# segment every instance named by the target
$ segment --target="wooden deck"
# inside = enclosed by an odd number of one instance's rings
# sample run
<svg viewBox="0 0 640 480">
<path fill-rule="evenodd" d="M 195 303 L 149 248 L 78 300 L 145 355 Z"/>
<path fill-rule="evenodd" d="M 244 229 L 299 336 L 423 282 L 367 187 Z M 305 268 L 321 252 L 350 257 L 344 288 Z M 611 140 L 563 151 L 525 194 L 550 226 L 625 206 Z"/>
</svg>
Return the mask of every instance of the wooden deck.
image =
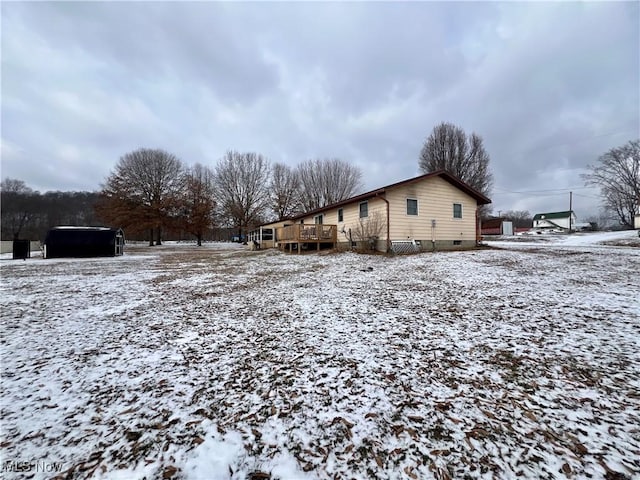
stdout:
<svg viewBox="0 0 640 480">
<path fill-rule="evenodd" d="M 277 228 L 276 235 L 277 241 L 280 247 L 286 250 L 287 245 L 290 253 L 295 246 L 299 254 L 303 248 L 308 249 L 315 244 L 316 250 L 320 250 L 321 244 L 331 244 L 332 248 L 335 248 L 337 241 L 337 225 L 319 224 L 306 225 L 302 224 L 296 224 Z"/>
</svg>

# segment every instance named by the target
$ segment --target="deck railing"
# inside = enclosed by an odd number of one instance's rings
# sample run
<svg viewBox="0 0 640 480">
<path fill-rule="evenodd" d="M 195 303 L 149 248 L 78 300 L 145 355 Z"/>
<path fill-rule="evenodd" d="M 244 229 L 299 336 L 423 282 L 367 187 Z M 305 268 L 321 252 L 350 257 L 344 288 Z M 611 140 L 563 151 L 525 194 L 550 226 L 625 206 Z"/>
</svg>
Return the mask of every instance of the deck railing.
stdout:
<svg viewBox="0 0 640 480">
<path fill-rule="evenodd" d="M 276 237 L 278 242 L 293 243 L 317 242 L 334 243 L 337 241 L 337 225 L 319 224 L 306 225 L 302 224 L 295 224 L 276 229 L 277 233 Z"/>
</svg>

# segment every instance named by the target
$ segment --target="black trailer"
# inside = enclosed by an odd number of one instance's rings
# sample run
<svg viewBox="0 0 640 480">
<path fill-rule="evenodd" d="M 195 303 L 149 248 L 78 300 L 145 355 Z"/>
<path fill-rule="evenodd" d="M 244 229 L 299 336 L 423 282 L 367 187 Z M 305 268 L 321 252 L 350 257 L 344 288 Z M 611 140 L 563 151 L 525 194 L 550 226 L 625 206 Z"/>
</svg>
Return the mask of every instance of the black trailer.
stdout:
<svg viewBox="0 0 640 480">
<path fill-rule="evenodd" d="M 44 258 L 79 257 L 93 257 L 118 256 L 123 254 L 124 246 L 124 233 L 120 228 L 97 227 L 59 226 L 51 229 L 47 234 L 45 241 L 43 254 Z"/>
</svg>

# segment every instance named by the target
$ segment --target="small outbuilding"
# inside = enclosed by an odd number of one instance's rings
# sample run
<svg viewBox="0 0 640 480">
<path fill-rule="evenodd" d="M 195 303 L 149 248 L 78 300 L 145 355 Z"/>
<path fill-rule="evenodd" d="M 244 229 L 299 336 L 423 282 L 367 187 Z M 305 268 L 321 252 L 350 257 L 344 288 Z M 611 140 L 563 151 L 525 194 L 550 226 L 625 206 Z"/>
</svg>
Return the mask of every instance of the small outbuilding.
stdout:
<svg viewBox="0 0 640 480">
<path fill-rule="evenodd" d="M 51 229 L 47 234 L 44 245 L 43 258 L 77 257 L 99 257 L 123 255 L 124 247 L 124 234 L 122 229 L 116 228 L 79 226 L 59 226 Z"/>
<path fill-rule="evenodd" d="M 514 234 L 513 222 L 506 220 L 502 218 L 491 218 L 482 221 L 481 232 L 483 236 L 496 235 L 501 235 L 510 236 Z"/>
</svg>

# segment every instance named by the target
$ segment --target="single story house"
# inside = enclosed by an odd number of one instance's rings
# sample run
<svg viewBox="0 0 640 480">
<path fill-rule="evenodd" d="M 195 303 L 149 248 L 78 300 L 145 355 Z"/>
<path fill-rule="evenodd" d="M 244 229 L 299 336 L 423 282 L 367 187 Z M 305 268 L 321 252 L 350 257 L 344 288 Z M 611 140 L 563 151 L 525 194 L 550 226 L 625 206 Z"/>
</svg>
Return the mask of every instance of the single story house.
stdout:
<svg viewBox="0 0 640 480">
<path fill-rule="evenodd" d="M 412 178 L 376 189 L 330 205 L 284 220 L 263 225 L 253 232 L 255 240 L 265 247 L 273 246 L 298 251 L 307 248 L 320 248 L 325 245 L 341 248 L 357 247 L 363 249 L 403 252 L 414 251 L 467 248 L 476 246 L 480 239 L 478 206 L 491 203 L 490 199 L 446 171 L 437 171 Z M 270 240 L 259 236 L 260 231 L 269 233 Z"/>
<path fill-rule="evenodd" d="M 99 227 L 59 226 L 51 229 L 47 234 L 44 244 L 43 257 L 48 258 L 73 257 L 92 257 L 115 256 L 123 255 L 124 245 L 124 234 L 122 229 L 117 228 Z"/>
<path fill-rule="evenodd" d="M 563 230 L 576 229 L 577 221 L 576 214 L 572 211 L 564 211 L 560 212 L 539 213 L 533 216 L 533 229 L 556 229 Z"/>
</svg>

